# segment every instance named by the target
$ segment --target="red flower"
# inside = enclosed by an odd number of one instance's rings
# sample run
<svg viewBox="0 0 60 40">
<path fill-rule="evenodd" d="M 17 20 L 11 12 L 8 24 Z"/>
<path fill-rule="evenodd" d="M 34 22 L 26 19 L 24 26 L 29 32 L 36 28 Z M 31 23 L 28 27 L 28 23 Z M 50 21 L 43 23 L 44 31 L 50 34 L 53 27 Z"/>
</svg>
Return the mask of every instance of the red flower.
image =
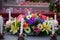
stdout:
<svg viewBox="0 0 60 40">
<path fill-rule="evenodd" d="M 38 33 L 39 32 L 39 28 L 36 27 L 33 29 L 35 33 Z"/>
</svg>

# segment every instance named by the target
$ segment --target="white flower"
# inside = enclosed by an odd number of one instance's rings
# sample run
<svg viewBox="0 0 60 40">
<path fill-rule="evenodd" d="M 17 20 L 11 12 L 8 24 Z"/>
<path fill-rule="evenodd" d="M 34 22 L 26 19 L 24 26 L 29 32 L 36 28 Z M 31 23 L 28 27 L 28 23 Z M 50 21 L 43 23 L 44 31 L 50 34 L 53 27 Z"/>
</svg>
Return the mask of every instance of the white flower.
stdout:
<svg viewBox="0 0 60 40">
<path fill-rule="evenodd" d="M 13 22 L 10 20 L 9 19 L 6 23 L 6 27 L 9 28 Z"/>
<path fill-rule="evenodd" d="M 55 27 L 56 26 L 58 26 L 58 21 L 56 19 L 54 22 Z"/>
<path fill-rule="evenodd" d="M 27 15 L 26 18 L 29 19 L 33 16 L 30 15 Z"/>
</svg>

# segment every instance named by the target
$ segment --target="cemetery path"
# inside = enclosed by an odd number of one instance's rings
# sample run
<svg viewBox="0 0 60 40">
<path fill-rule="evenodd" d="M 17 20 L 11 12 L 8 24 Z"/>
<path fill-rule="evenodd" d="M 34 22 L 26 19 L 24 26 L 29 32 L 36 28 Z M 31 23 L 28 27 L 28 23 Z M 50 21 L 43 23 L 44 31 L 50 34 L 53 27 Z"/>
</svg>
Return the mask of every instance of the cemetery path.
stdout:
<svg viewBox="0 0 60 40">
<path fill-rule="evenodd" d="M 50 40 L 50 37 L 49 36 L 45 37 L 41 37 L 33 36 L 28 36 L 24 39 L 27 40 Z M 17 40 L 18 38 L 18 37 L 14 35 L 7 34 L 4 36 L 4 40 Z M 57 40 L 60 40 L 60 36 L 56 37 L 59 39 Z"/>
</svg>

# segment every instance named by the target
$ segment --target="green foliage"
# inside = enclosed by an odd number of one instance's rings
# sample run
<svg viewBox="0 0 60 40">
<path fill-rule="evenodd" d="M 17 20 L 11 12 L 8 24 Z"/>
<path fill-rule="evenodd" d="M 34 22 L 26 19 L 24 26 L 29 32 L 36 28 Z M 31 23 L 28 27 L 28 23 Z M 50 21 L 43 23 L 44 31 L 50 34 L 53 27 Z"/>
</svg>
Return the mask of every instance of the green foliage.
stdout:
<svg viewBox="0 0 60 40">
<path fill-rule="evenodd" d="M 56 29 L 56 32 L 59 36 L 60 34 L 60 27 L 57 31 Z"/>
<path fill-rule="evenodd" d="M 58 13 L 58 16 L 60 16 L 60 13 Z"/>
<path fill-rule="evenodd" d="M 42 35 L 47 36 L 48 35 L 46 31 L 42 32 L 41 36 L 44 36 Z"/>
<path fill-rule="evenodd" d="M 49 10 L 53 12 L 56 12 L 57 11 L 56 7 L 56 3 L 55 5 L 54 1 L 50 1 Z"/>
</svg>

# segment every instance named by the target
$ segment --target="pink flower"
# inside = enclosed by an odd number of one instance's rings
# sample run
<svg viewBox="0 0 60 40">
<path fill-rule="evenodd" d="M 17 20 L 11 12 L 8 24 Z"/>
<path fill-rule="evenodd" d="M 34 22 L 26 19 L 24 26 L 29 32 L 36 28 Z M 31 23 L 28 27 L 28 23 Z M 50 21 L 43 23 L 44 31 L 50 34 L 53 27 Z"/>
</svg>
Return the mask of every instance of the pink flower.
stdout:
<svg viewBox="0 0 60 40">
<path fill-rule="evenodd" d="M 38 33 L 39 32 L 39 28 L 36 27 L 33 29 L 35 33 Z"/>
<path fill-rule="evenodd" d="M 24 15 L 19 15 L 17 18 L 18 21 L 20 22 L 23 16 Z"/>
</svg>

